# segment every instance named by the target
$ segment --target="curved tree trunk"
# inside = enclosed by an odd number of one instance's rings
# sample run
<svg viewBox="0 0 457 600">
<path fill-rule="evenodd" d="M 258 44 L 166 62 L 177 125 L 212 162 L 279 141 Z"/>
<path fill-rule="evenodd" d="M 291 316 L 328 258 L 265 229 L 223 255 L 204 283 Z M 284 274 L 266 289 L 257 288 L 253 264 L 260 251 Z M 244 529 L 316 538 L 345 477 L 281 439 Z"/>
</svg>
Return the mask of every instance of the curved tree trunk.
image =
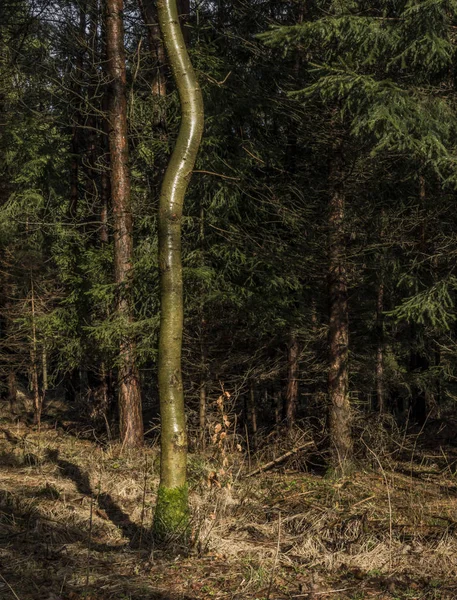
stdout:
<svg viewBox="0 0 457 600">
<path fill-rule="evenodd" d="M 157 537 L 162 538 L 174 533 L 187 531 L 188 515 L 188 498 L 186 478 L 187 442 L 181 369 L 181 355 L 183 320 L 182 268 L 181 259 L 181 225 L 184 196 L 192 173 L 199 147 L 203 129 L 203 104 L 201 92 L 186 47 L 179 22 L 176 0 L 157 0 L 157 6 L 160 28 L 180 98 L 182 117 L 178 138 L 165 175 L 160 196 L 159 217 L 159 257 L 161 304 L 158 371 L 161 419 L 161 460 L 160 483 L 154 521 L 154 532 Z"/>
<path fill-rule="evenodd" d="M 118 295 L 117 310 L 126 327 L 133 319 L 133 312 L 130 295 L 130 281 L 132 268 L 133 246 L 133 228 L 130 201 L 130 187 L 128 163 L 126 76 L 123 19 L 122 21 L 123 0 L 106 0 L 106 37 L 107 71 L 110 81 L 109 105 L 108 109 L 109 139 L 111 170 L 111 196 L 113 211 L 113 227 L 115 274 L 115 281 L 119 288 Z M 126 334 L 120 345 L 119 388 L 119 406 L 121 439 L 124 445 L 129 447 L 140 446 L 143 442 L 143 428 L 141 398 L 138 369 L 135 360 L 135 342 Z"/>
</svg>

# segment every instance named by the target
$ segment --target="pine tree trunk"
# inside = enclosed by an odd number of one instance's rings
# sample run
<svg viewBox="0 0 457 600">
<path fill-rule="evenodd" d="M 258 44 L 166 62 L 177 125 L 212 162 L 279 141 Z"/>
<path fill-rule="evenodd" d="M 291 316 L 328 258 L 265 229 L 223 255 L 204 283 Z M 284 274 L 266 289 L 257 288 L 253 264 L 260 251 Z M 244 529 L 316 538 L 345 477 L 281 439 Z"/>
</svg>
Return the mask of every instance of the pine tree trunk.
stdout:
<svg viewBox="0 0 457 600">
<path fill-rule="evenodd" d="M 46 346 L 43 344 L 42 353 L 42 395 L 42 403 L 44 402 L 47 390 L 48 390 L 48 362 Z"/>
<path fill-rule="evenodd" d="M 150 54 L 153 62 L 154 72 L 151 89 L 154 96 L 162 97 L 166 97 L 166 87 L 165 64 L 166 62 L 165 51 L 161 36 L 158 20 L 156 4 L 153 0 L 139 0 L 140 10 L 142 14 L 143 20 L 147 28 L 148 36 L 148 42 Z"/>
<path fill-rule="evenodd" d="M 159 209 L 159 255 L 161 310 L 158 371 L 161 421 L 161 459 L 160 482 L 153 527 L 155 535 L 160 539 L 176 533 L 187 535 L 189 514 L 186 470 L 187 454 L 187 440 L 181 367 L 182 334 L 183 330 L 183 302 L 181 248 L 181 226 L 184 197 L 194 166 L 203 130 L 203 103 L 201 93 L 185 44 L 179 22 L 176 0 L 157 0 L 157 6 L 160 28 L 174 78 L 178 89 L 181 107 L 181 124 L 176 144 L 164 177 L 161 191 Z"/>
<path fill-rule="evenodd" d="M 426 329 L 423 325 L 413 324 L 410 326 L 411 334 L 410 369 L 412 373 L 420 374 L 428 370 L 430 365 L 426 350 L 428 345 L 428 341 Z M 429 409 L 428 403 L 429 397 L 428 390 L 423 389 L 423 387 L 414 382 L 411 388 L 411 417 L 413 421 L 420 425 L 425 423 Z M 425 218 L 422 218 L 417 232 L 418 238 L 418 250 L 422 256 L 427 256 L 429 251 Z M 419 192 L 420 208 L 422 213 L 426 214 L 426 184 L 425 177 L 420 174 L 419 181 Z M 416 279 L 416 293 L 419 293 L 419 283 Z"/>
<path fill-rule="evenodd" d="M 349 337 L 347 275 L 346 266 L 344 229 L 345 197 L 342 190 L 337 185 L 332 193 L 329 206 L 329 357 L 329 375 L 328 379 L 330 407 L 330 432 L 334 467 L 344 472 L 351 462 L 353 450 L 351 432 L 351 411 L 348 392 L 348 345 Z"/>
<path fill-rule="evenodd" d="M 286 394 L 286 417 L 287 427 L 290 429 L 295 424 L 298 398 L 299 355 L 299 346 L 296 334 L 292 333 L 288 347 L 288 380 Z"/>
<path fill-rule="evenodd" d="M 199 426 L 200 445 L 203 450 L 206 445 L 206 420 L 207 388 L 208 361 L 207 340 L 205 309 L 205 301 L 206 287 L 204 283 L 200 286 L 200 304 L 199 308 L 200 316 L 200 347 L 201 355 L 200 378 Z M 205 265 L 205 250 L 204 246 L 205 242 L 204 213 L 203 205 L 200 205 L 200 233 L 199 237 L 200 251 L 200 265 L 203 269 Z"/>
<path fill-rule="evenodd" d="M 15 371 L 11 370 L 8 374 L 7 378 L 8 392 L 8 400 L 11 412 L 13 415 L 16 409 L 17 399 L 17 391 L 18 393 L 17 384 L 17 377 Z"/>
<path fill-rule="evenodd" d="M 133 228 L 130 201 L 130 187 L 128 161 L 126 73 L 124 45 L 124 33 L 122 16 L 123 10 L 123 0 L 106 0 L 106 36 L 107 70 L 110 81 L 108 116 L 111 171 L 111 195 L 113 211 L 113 224 L 115 281 L 118 286 L 118 295 L 117 308 L 118 314 L 126 328 L 133 320 L 133 309 L 131 303 L 131 283 L 133 251 Z M 135 341 L 127 334 L 120 343 L 119 390 L 119 404 L 120 432 L 123 445 L 130 447 L 141 446 L 143 442 L 143 425 L 139 374 L 135 359 Z"/>
<path fill-rule="evenodd" d="M 376 368 L 376 387 L 377 407 L 380 414 L 385 413 L 384 370 L 384 325 L 383 321 L 384 299 L 384 284 L 381 280 L 378 285 L 377 296 L 376 326 L 377 334 Z"/>
<path fill-rule="evenodd" d="M 40 427 L 41 423 L 42 408 L 43 404 L 39 388 L 38 362 L 37 347 L 38 343 L 37 340 L 36 321 L 35 298 L 33 279 L 31 282 L 31 299 L 32 321 L 32 335 L 30 352 L 31 364 L 31 379 L 33 399 L 34 419 L 34 424 Z"/>
</svg>

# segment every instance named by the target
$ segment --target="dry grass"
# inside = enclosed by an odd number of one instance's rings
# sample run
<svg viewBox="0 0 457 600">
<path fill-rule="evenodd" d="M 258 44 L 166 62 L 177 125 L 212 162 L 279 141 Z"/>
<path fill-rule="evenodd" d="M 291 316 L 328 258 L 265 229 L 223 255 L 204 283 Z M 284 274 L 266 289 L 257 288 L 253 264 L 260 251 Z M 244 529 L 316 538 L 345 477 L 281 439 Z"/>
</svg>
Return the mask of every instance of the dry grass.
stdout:
<svg viewBox="0 0 457 600">
<path fill-rule="evenodd" d="M 329 598 L 342 599 L 383 598 L 457 598 L 457 520 L 457 487 L 452 470 L 454 450 L 419 452 L 416 444 L 403 440 L 400 456 L 386 455 L 378 459 L 383 469 L 360 470 L 350 478 L 337 481 L 297 470 L 298 456 L 278 470 L 245 480 L 247 465 L 241 452 L 210 452 L 206 457 L 191 456 L 190 465 L 195 544 L 188 555 L 172 556 L 154 546 L 150 533 L 156 488 L 158 459 L 156 447 L 129 453 L 116 444 L 101 445 L 62 430 L 46 429 L 39 433 L 23 425 L 1 425 L 0 436 L 0 598 L 20 600 L 139 600 L 175 598 L 269 598 Z M 260 453 L 261 460 L 271 460 L 271 449 Z M 295 443 L 303 435 L 299 431 L 291 442 Z"/>
</svg>

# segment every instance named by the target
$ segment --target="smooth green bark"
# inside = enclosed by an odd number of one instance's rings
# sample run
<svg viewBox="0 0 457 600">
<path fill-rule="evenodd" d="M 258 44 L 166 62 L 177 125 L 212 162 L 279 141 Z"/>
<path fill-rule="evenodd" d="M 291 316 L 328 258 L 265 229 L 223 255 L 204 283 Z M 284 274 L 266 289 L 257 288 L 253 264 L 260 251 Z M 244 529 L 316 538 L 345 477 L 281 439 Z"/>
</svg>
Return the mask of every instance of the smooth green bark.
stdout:
<svg viewBox="0 0 457 600">
<path fill-rule="evenodd" d="M 181 260 L 181 226 L 184 197 L 192 174 L 203 130 L 203 103 L 200 89 L 187 50 L 179 22 L 176 0 L 158 0 L 157 6 L 160 29 L 180 98 L 182 119 L 177 141 L 162 184 L 159 209 L 159 258 L 161 301 L 161 315 L 158 371 L 161 418 L 161 458 L 160 485 L 155 514 L 154 531 L 160 537 L 186 530 L 186 522 L 188 518 L 186 476 L 187 442 L 181 369 L 181 356 L 183 321 L 182 265 Z"/>
</svg>

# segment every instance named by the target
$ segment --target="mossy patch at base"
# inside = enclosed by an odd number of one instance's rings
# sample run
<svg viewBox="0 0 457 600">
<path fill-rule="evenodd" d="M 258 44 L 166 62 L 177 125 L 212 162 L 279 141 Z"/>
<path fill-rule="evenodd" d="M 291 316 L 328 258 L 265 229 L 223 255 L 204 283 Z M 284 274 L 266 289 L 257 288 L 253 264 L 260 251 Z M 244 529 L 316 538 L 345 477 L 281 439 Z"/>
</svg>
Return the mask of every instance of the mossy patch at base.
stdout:
<svg viewBox="0 0 457 600">
<path fill-rule="evenodd" d="M 176 488 L 167 488 L 160 486 L 158 492 L 153 525 L 153 532 L 155 539 L 162 541 L 176 537 L 186 539 L 189 534 L 189 518 L 190 516 L 188 502 L 188 485 Z"/>
</svg>

